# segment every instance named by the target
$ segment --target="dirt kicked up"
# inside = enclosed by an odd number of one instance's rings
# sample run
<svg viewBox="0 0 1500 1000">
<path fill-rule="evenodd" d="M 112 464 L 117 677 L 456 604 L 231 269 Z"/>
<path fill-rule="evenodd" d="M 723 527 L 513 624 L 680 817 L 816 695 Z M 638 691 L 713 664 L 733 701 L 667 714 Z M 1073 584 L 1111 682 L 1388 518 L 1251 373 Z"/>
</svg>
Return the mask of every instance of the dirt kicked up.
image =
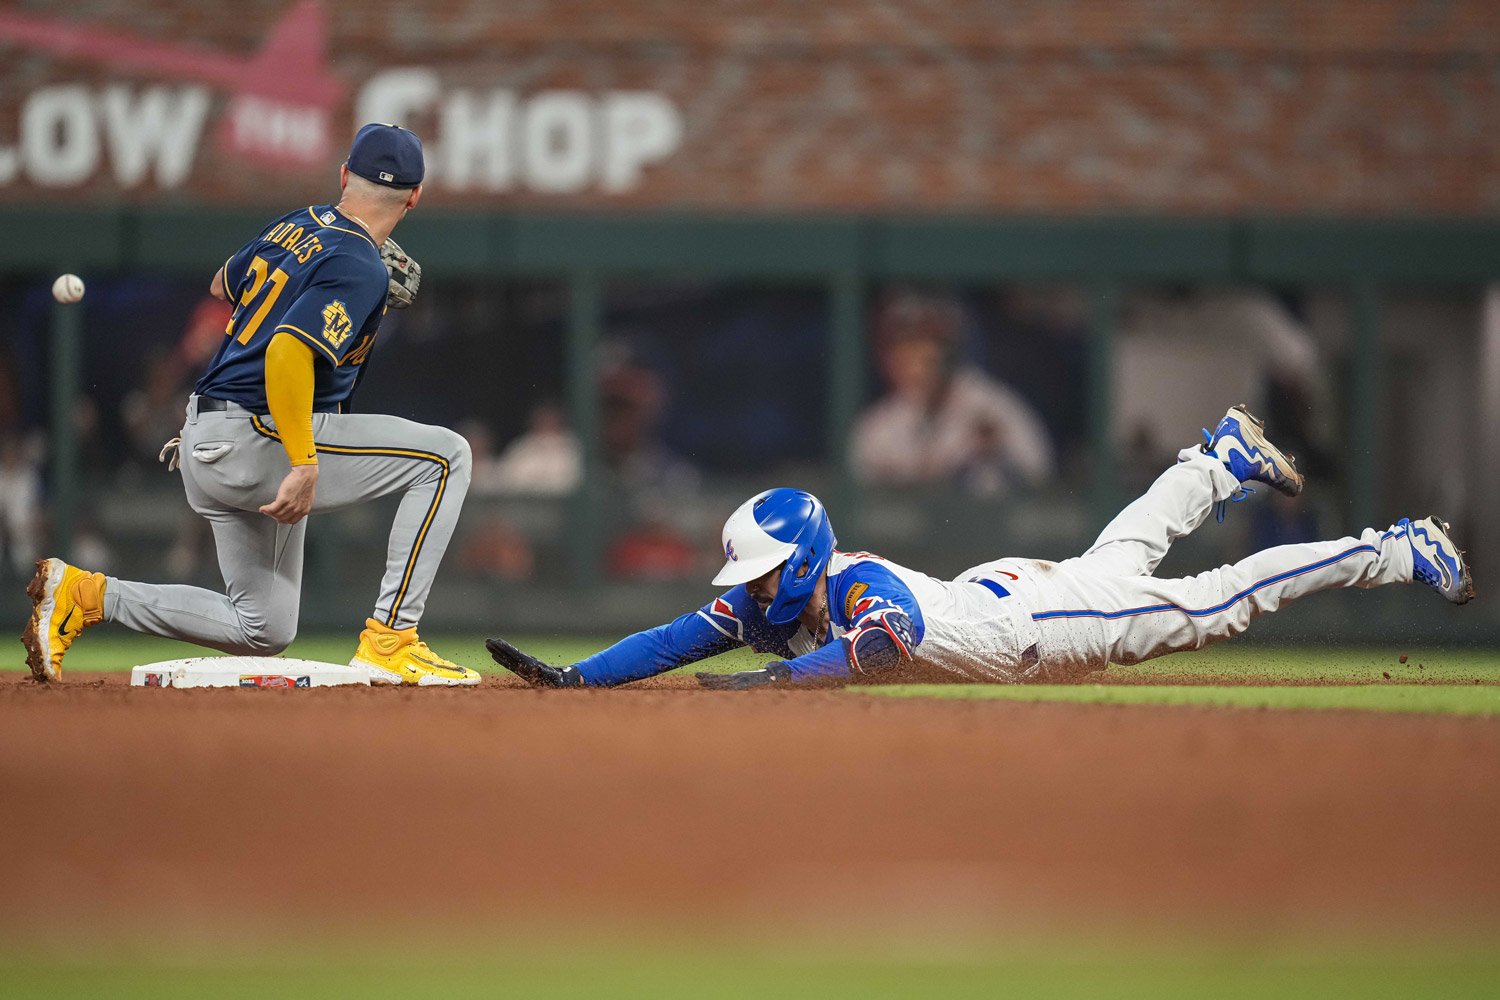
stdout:
<svg viewBox="0 0 1500 1000">
<path fill-rule="evenodd" d="M 626 926 L 740 923 L 932 934 L 1150 923 L 1292 935 L 1308 930 L 1499 928 L 1500 723 L 1486 719 L 1342 712 L 1282 712 L 875 698 L 848 692 L 703 692 L 670 685 L 611 692 L 535 692 L 490 677 L 479 690 L 152 691 L 127 688 L 125 675 L 78 675 L 50 687 L 0 673 L 0 807 L 11 844 L 0 860 L 0 929 L 14 936 L 204 934 L 292 926 L 360 930 L 416 922 L 439 926 L 548 921 Z"/>
</svg>

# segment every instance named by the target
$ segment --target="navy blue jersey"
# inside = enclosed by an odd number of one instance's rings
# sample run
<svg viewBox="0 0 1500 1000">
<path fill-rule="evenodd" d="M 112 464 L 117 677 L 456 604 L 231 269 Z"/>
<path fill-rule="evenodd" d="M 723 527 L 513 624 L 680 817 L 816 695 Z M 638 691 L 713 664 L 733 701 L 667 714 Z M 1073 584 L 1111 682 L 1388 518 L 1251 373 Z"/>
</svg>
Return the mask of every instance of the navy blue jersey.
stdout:
<svg viewBox="0 0 1500 1000">
<path fill-rule="evenodd" d="M 288 213 L 269 226 L 259 237 L 236 252 L 223 266 L 223 289 L 234 309 L 224 340 L 194 392 L 230 401 L 262 415 L 268 412 L 265 384 L 265 353 L 276 333 L 290 333 L 310 345 L 316 358 L 314 409 L 320 412 L 336 410 L 349 399 L 357 383 L 360 369 L 371 353 L 386 303 L 389 278 L 376 246 L 363 227 L 330 206 L 315 206 Z"/>
</svg>

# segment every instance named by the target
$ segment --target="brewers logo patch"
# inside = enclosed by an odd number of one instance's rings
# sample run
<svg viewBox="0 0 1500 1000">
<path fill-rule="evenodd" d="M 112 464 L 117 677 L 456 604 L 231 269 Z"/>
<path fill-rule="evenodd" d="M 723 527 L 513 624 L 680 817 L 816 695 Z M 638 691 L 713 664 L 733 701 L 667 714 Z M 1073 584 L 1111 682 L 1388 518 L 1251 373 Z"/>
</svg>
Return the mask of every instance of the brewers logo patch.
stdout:
<svg viewBox="0 0 1500 1000">
<path fill-rule="evenodd" d="M 324 322 L 323 336 L 333 348 L 339 348 L 352 332 L 352 323 L 344 303 L 339 300 L 334 300 L 321 311 Z"/>
<path fill-rule="evenodd" d="M 868 590 L 868 585 L 861 582 L 852 584 L 847 594 L 844 606 L 844 615 L 846 620 L 852 620 L 854 616 L 854 610 L 859 599 Z"/>
</svg>

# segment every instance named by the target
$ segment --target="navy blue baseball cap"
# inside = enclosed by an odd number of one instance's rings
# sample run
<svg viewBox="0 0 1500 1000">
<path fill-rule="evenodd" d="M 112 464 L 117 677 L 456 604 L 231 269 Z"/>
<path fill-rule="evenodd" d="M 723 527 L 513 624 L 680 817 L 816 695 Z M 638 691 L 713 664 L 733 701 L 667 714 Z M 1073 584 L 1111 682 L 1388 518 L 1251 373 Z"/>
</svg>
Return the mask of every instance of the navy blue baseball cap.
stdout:
<svg viewBox="0 0 1500 1000">
<path fill-rule="evenodd" d="M 363 126 L 357 133 L 350 150 L 347 165 L 350 171 L 374 183 L 396 188 L 414 188 L 422 182 L 424 175 L 424 161 L 421 141 L 414 132 L 396 125 L 373 123 Z"/>
</svg>

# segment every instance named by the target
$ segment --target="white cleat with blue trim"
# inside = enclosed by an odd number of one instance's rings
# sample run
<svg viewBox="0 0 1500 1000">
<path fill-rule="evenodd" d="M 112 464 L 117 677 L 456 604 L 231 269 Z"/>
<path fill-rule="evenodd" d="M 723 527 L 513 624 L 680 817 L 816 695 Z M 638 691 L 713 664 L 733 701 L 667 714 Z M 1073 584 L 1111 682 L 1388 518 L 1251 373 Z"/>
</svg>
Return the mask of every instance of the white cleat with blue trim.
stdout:
<svg viewBox="0 0 1500 1000">
<path fill-rule="evenodd" d="M 1205 432 L 1209 439 L 1204 448 L 1205 453 L 1219 459 L 1241 483 L 1252 481 L 1263 483 L 1290 497 L 1302 492 L 1304 477 L 1296 470 L 1294 460 L 1269 441 L 1264 434 L 1264 422 L 1252 415 L 1243 403 L 1230 408 L 1212 433 Z"/>
<path fill-rule="evenodd" d="M 1434 515 L 1415 521 L 1403 520 L 1399 523 L 1407 525 L 1407 537 L 1412 549 L 1414 580 L 1425 583 L 1453 604 L 1463 605 L 1475 596 L 1470 571 L 1463 553 L 1453 542 L 1448 533 L 1450 529 L 1449 524 Z"/>
</svg>

